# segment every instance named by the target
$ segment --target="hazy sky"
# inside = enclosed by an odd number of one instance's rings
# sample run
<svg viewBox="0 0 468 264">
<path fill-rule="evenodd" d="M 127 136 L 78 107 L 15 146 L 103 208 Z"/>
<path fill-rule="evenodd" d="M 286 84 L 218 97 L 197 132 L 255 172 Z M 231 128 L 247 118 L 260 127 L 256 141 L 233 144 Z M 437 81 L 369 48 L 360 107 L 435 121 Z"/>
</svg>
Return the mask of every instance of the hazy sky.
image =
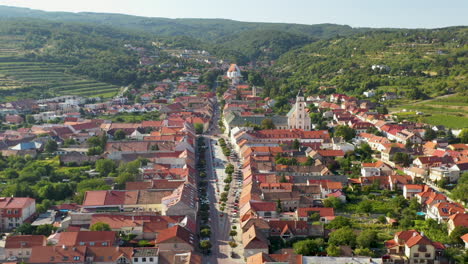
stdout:
<svg viewBox="0 0 468 264">
<path fill-rule="evenodd" d="M 309 24 L 328 23 L 345 24 L 357 27 L 406 27 L 411 28 L 420 27 L 429 28 L 459 25 L 468 25 L 468 0 L 332 0 L 0 0 L 0 5 L 24 7 L 49 11 L 63 11 L 78 12 L 82 11 L 114 13 L 121 13 L 141 16 L 156 17 L 183 18 L 224 18 L 245 21 L 272 22 L 283 22 Z"/>
</svg>

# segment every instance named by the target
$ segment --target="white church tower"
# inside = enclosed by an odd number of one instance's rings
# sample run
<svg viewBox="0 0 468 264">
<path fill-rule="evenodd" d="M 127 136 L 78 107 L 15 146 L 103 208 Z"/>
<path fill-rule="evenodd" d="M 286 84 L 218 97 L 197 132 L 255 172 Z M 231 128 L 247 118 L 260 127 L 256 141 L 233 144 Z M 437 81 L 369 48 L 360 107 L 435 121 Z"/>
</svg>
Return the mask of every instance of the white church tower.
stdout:
<svg viewBox="0 0 468 264">
<path fill-rule="evenodd" d="M 232 84 L 235 85 L 239 83 L 242 77 L 240 69 L 236 64 L 231 64 L 229 68 L 227 73 L 227 77 L 232 80 Z"/>
<path fill-rule="evenodd" d="M 311 120 L 309 114 L 306 109 L 307 105 L 305 99 L 302 89 L 298 92 L 296 99 L 296 101 L 294 105 L 287 115 L 288 119 L 288 125 L 289 129 L 302 129 L 308 131 L 312 130 L 311 124 Z"/>
</svg>

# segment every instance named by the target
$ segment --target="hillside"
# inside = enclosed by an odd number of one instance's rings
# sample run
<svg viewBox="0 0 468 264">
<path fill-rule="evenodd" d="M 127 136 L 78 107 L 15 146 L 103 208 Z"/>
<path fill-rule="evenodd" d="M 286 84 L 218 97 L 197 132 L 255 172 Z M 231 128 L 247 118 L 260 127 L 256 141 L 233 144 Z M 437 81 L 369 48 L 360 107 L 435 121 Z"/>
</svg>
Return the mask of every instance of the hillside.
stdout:
<svg viewBox="0 0 468 264">
<path fill-rule="evenodd" d="M 8 96 L 23 97 L 40 97 L 67 94 L 76 94 L 88 96 L 94 96 L 111 97 L 119 91 L 119 87 L 134 82 L 136 78 L 135 68 L 138 64 L 138 56 L 124 48 L 124 43 L 134 43 L 142 46 L 151 43 L 139 35 L 128 33 L 104 26 L 94 26 L 71 23 L 53 22 L 31 19 L 0 19 L 0 94 L 3 100 Z"/>
<path fill-rule="evenodd" d="M 266 95 L 271 96 L 287 94 L 291 95 L 301 87 L 306 87 L 309 92 L 314 93 L 340 92 L 355 95 L 361 95 L 365 90 L 374 89 L 380 94 L 386 91 L 396 92 L 400 95 L 410 99 L 422 99 L 454 92 L 466 92 L 468 88 L 468 55 L 468 27 L 454 27 L 445 29 L 423 30 L 408 30 L 390 31 L 378 30 L 347 37 L 341 37 L 319 41 L 287 53 L 280 57 L 271 74 L 277 81 L 270 83 L 266 90 Z M 318 89 L 322 86 L 334 87 L 326 91 Z M 379 65 L 374 71 L 371 65 Z"/>
<path fill-rule="evenodd" d="M 365 29 L 354 29 L 348 26 L 331 24 L 305 25 L 298 24 L 245 22 L 223 19 L 179 19 L 157 18 L 141 17 L 128 15 L 116 14 L 91 13 L 85 12 L 80 13 L 60 12 L 48 12 L 30 9 L 4 6 L 0 6 L 0 17 L 7 18 L 37 18 L 55 21 L 82 22 L 111 26 L 119 28 L 143 31 L 159 36 L 187 36 L 207 41 L 212 41 L 223 37 L 232 35 L 247 31 L 262 30 L 271 30 L 284 31 L 297 34 L 302 34 L 317 38 L 326 38 L 333 37 L 337 35 L 349 35 Z"/>
<path fill-rule="evenodd" d="M 262 60 L 267 61 L 276 59 L 283 54 L 290 50 L 304 46 L 306 44 L 312 43 L 315 39 L 303 34 L 298 34 L 281 31 L 271 30 L 256 30 L 252 31 L 247 31 L 219 39 L 216 44 L 208 48 L 220 57 L 232 57 L 240 64 L 245 64 L 250 61 Z"/>
</svg>

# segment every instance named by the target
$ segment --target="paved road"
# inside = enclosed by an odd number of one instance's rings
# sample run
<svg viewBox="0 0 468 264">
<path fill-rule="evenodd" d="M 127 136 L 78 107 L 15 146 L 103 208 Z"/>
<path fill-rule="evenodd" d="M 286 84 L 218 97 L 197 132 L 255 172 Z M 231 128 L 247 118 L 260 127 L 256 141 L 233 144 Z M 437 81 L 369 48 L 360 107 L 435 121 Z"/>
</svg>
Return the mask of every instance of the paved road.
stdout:
<svg viewBox="0 0 468 264">
<path fill-rule="evenodd" d="M 212 203 L 210 207 L 210 214 L 212 235 L 211 240 L 212 245 L 211 256 L 204 256 L 204 263 L 211 264 L 217 263 L 230 264 L 234 264 L 245 263 L 243 258 L 231 258 L 231 248 L 228 243 L 230 240 L 229 233 L 231 226 L 231 219 L 229 214 L 232 209 L 229 205 L 234 202 L 234 181 L 233 181 L 225 213 L 221 213 L 219 210 L 220 195 L 223 191 L 226 175 L 224 171 L 228 162 L 219 145 L 215 144 L 219 137 L 215 136 L 220 134 L 218 126 L 219 114 L 217 114 L 213 120 L 212 130 L 204 136 L 207 148 L 206 155 L 206 165 L 207 177 L 209 181 L 207 192 L 208 198 Z M 238 245 L 234 252 L 241 252 L 241 246 L 239 241 L 237 241 Z"/>
</svg>

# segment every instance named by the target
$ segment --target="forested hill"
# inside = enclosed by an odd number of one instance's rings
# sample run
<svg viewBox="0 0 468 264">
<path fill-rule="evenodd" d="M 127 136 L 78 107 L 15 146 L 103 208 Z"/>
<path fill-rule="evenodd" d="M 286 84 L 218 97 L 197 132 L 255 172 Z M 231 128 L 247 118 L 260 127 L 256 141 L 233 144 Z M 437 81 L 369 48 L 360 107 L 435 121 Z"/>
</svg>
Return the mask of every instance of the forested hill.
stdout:
<svg viewBox="0 0 468 264">
<path fill-rule="evenodd" d="M 244 64 L 250 61 L 263 60 L 267 61 L 276 59 L 283 54 L 292 49 L 298 48 L 317 40 L 302 34 L 298 34 L 274 30 L 256 30 L 254 31 L 248 31 L 236 34 L 219 39 L 216 44 L 210 46 L 210 50 L 219 56 L 224 57 L 234 57 L 239 64 Z"/>
<path fill-rule="evenodd" d="M 118 28 L 131 29 L 142 31 L 160 36 L 187 36 L 199 39 L 205 41 L 212 41 L 220 38 L 247 31 L 260 30 L 269 30 L 286 31 L 290 33 L 301 34 L 317 38 L 326 38 L 333 37 L 337 35 L 349 35 L 365 29 L 354 29 L 348 26 L 331 24 L 305 25 L 298 24 L 243 22 L 224 19 L 179 19 L 157 18 L 142 17 L 118 14 L 90 13 L 48 12 L 30 9 L 4 6 L 0 6 L 0 17 L 7 18 L 16 18 L 20 17 L 29 18 L 38 18 L 56 21 L 81 22 L 85 22 L 118 27 Z"/>
<path fill-rule="evenodd" d="M 424 97 L 441 95 L 451 92 L 468 92 L 468 27 L 452 27 L 450 28 L 423 30 L 404 30 L 392 31 L 378 30 L 345 37 L 339 37 L 327 40 L 321 40 L 289 52 L 280 57 L 275 66 L 271 71 L 275 82 L 267 82 L 266 96 L 275 96 L 288 94 L 292 96 L 299 87 L 306 87 L 311 92 L 340 92 L 349 94 L 360 95 L 366 90 L 375 89 L 379 92 L 391 91 L 403 94 L 407 93 L 409 98 L 420 99 Z M 328 86 L 333 88 L 326 90 L 319 90 L 320 86 Z"/>
</svg>

